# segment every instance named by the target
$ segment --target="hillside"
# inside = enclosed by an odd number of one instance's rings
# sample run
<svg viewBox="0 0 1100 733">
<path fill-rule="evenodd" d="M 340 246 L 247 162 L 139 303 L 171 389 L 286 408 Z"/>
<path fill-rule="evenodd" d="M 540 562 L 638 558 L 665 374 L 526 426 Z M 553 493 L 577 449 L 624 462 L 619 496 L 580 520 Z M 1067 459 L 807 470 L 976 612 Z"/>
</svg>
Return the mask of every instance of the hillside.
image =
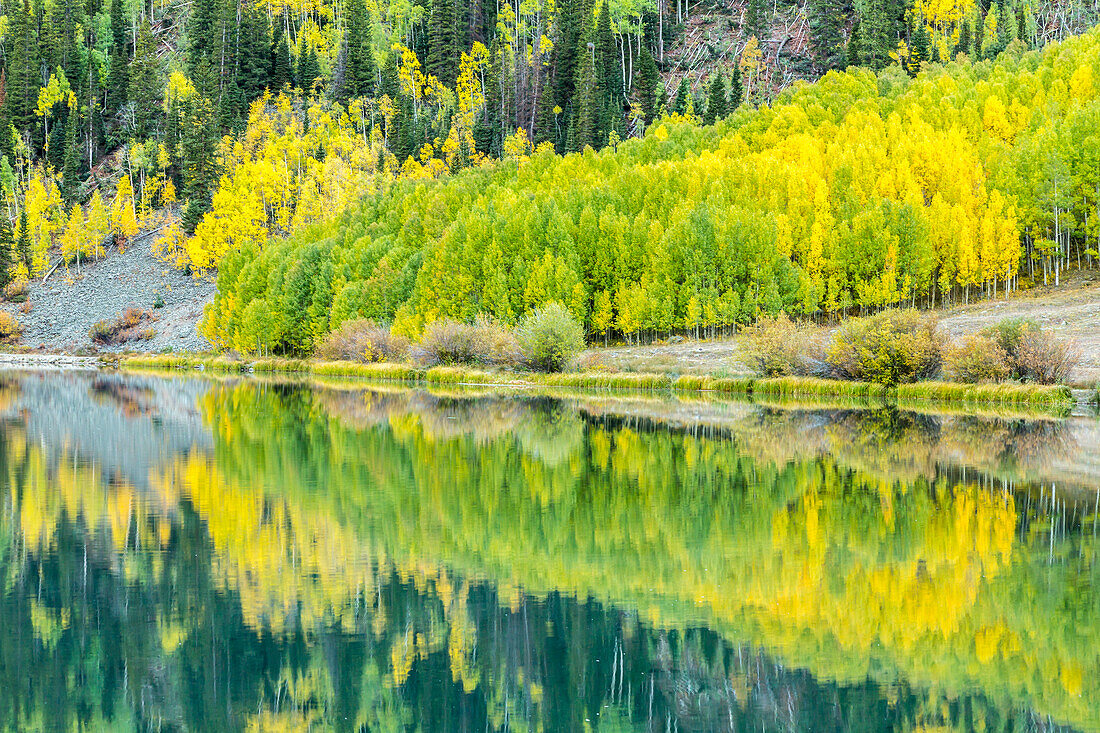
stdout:
<svg viewBox="0 0 1100 733">
<path fill-rule="evenodd" d="M 664 0 L 542 0 L 513 4 L 448 0 L 318 2 L 304 6 L 272 0 L 243 5 L 226 0 L 175 2 L 30 0 L 4 9 L 0 128 L 15 130 L 0 141 L 0 279 L 40 279 L 60 260 L 72 263 L 98 256 L 111 243 L 167 222 L 159 249 L 172 263 L 201 271 L 218 267 L 222 251 L 284 235 L 342 209 L 357 194 L 384 188 L 395 180 L 441 176 L 544 146 L 559 153 L 602 148 L 639 135 L 663 113 L 689 114 L 710 122 L 739 107 L 770 103 L 794 82 L 854 64 L 875 70 L 895 65 L 913 75 L 925 61 L 965 56 L 990 60 L 1003 50 L 1036 49 L 1094 23 L 1097 8 L 1072 0 L 1032 4 L 1014 0 L 989 5 L 962 0 L 934 6 L 882 0 L 856 4 L 835 0 L 784 3 Z M 246 208 L 236 204 L 241 191 L 256 193 Z"/>
<path fill-rule="evenodd" d="M 653 125 L 645 136 L 601 151 L 563 157 L 540 151 L 437 179 L 400 180 L 365 198 L 337 220 L 308 227 L 284 240 L 235 243 L 220 260 L 218 292 L 203 331 L 216 346 L 307 353 L 326 331 L 351 317 L 378 319 L 408 334 L 441 317 L 469 320 L 482 313 L 509 322 L 550 299 L 566 304 L 594 338 L 608 334 L 634 342 L 679 331 L 708 335 L 768 313 L 839 316 L 895 304 L 939 306 L 1016 291 L 1022 284 L 1058 283 L 1064 270 L 1096 265 L 1099 109 L 1096 70 L 1099 30 L 1034 52 L 1003 54 L 994 62 L 934 64 L 913 79 L 896 66 L 876 75 L 856 68 L 787 91 L 769 108 L 742 107 L 713 126 L 699 126 L 674 117 Z"/>
</svg>

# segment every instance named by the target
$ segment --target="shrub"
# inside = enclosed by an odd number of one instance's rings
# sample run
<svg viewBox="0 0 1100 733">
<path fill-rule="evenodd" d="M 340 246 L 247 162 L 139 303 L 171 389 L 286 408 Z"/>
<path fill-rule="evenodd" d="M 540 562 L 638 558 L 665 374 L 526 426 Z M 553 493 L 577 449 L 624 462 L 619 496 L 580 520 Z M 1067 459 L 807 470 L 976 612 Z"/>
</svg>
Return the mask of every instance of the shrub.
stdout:
<svg viewBox="0 0 1100 733">
<path fill-rule="evenodd" d="M 409 353 L 418 364 L 428 368 L 443 365 L 470 365 L 515 366 L 522 362 L 523 355 L 513 334 L 506 328 L 486 318 L 480 317 L 472 325 L 448 319 L 433 322 L 427 326 L 418 344 L 410 348 Z"/>
<path fill-rule="evenodd" d="M 137 308 L 128 308 L 119 317 L 113 320 L 102 320 L 93 324 L 89 330 L 89 337 L 93 342 L 103 345 L 115 345 L 137 340 L 149 340 L 155 336 L 156 331 L 150 327 L 141 327 L 141 324 L 147 321 L 155 320 L 148 312 Z"/>
<path fill-rule="evenodd" d="M 1068 378 L 1078 362 L 1079 354 L 1074 344 L 1060 340 L 1042 328 L 1036 321 L 1029 319 L 1006 319 L 980 332 L 985 336 L 995 341 L 1005 352 L 1010 376 L 1025 381 L 1033 381 L 1042 384 L 1051 384 L 1063 381 Z"/>
<path fill-rule="evenodd" d="M 165 302 L 161 293 L 157 293 L 155 298 L 153 302 L 153 309 L 161 309 L 165 307 Z"/>
<path fill-rule="evenodd" d="M 93 324 L 89 331 L 89 337 L 93 342 L 101 344 L 111 344 L 117 332 L 116 327 L 116 322 L 108 320 L 102 320 Z"/>
<path fill-rule="evenodd" d="M 819 345 L 812 330 L 793 321 L 784 312 L 774 317 L 764 316 L 754 325 L 745 328 L 745 361 L 752 371 L 766 377 L 805 375 L 816 374 L 820 371 Z"/>
<path fill-rule="evenodd" d="M 4 291 L 4 298 L 10 302 L 21 302 L 27 299 L 27 281 L 24 279 L 18 279 L 12 281 L 5 286 Z"/>
<path fill-rule="evenodd" d="M 525 316 L 517 331 L 517 338 L 523 350 L 528 366 L 534 370 L 546 372 L 560 372 L 584 347 L 584 335 L 583 328 L 566 308 L 555 302 L 551 302 Z"/>
<path fill-rule="evenodd" d="M 1006 379 L 1011 372 L 1008 355 L 997 340 L 987 335 L 979 334 L 968 337 L 962 344 L 946 349 L 944 355 L 944 368 L 948 375 L 955 381 L 966 383 L 997 382 Z"/>
<path fill-rule="evenodd" d="M 936 376 L 941 367 L 944 341 L 936 320 L 911 309 L 889 309 L 869 317 L 852 319 L 837 329 L 826 354 L 826 362 L 832 376 L 843 379 L 866 381 L 889 385 L 911 382 Z"/>
<path fill-rule="evenodd" d="M 359 319 L 345 322 L 335 330 L 326 336 L 316 350 L 316 355 L 322 359 L 373 363 L 403 360 L 407 354 L 409 346 L 408 340 L 401 336 L 393 334 L 387 326 L 382 326 L 371 320 Z"/>
<path fill-rule="evenodd" d="M 127 308 L 123 313 L 119 319 L 119 325 L 123 328 L 132 328 L 140 324 L 149 315 L 143 310 L 136 308 Z"/>
<path fill-rule="evenodd" d="M 19 340 L 23 330 L 22 326 L 16 318 L 11 314 L 5 311 L 0 311 L 0 343 L 11 344 Z"/>
<path fill-rule="evenodd" d="M 1025 331 L 1020 340 L 1013 361 L 1014 370 L 1020 379 L 1046 385 L 1064 382 L 1069 378 L 1079 359 L 1079 352 L 1075 344 L 1058 339 L 1054 335 L 1040 329 Z"/>
</svg>

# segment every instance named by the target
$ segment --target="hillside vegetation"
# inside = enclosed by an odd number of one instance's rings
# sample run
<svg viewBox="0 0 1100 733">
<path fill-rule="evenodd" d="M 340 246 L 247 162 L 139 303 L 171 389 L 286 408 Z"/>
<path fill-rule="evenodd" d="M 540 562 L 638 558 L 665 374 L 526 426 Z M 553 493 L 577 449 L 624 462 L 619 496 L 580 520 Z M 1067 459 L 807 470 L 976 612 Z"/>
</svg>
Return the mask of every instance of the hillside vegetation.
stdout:
<svg viewBox="0 0 1100 733">
<path fill-rule="evenodd" d="M 690 116 L 667 116 L 650 127 L 645 138 L 568 156 L 519 149 L 507 160 L 439 179 L 399 181 L 364 199 L 336 220 L 306 228 L 286 239 L 243 243 L 226 251 L 220 263 L 218 293 L 202 324 L 212 343 L 245 351 L 307 352 L 331 329 L 351 317 L 393 322 L 396 331 L 412 334 L 442 316 L 468 320 L 481 313 L 509 323 L 548 301 L 561 301 L 595 337 L 610 331 L 630 339 L 677 330 L 710 331 L 753 320 L 761 313 L 835 314 L 899 304 L 934 306 L 1007 293 L 1025 279 L 1055 282 L 1065 267 L 1095 264 L 1100 192 L 1100 105 L 1095 77 L 1100 31 L 1093 31 L 1037 52 L 1008 52 L 992 60 L 929 65 L 913 79 L 897 66 L 878 74 L 856 67 L 786 91 L 769 107 L 742 107 L 712 126 L 696 126 Z"/>
<path fill-rule="evenodd" d="M 895 0 L 778 2 L 714 0 L 531 0 L 521 3 L 449 0 L 239 1 L 26 0 L 3 6 L 0 22 L 0 211 L 0 283 L 43 277 L 62 261 L 80 271 L 83 262 L 124 246 L 140 230 L 162 232 L 157 252 L 179 266 L 203 273 L 217 267 L 223 253 L 327 218 L 356 196 L 385 188 L 394 179 L 435 177 L 542 146 L 560 153 L 608 146 L 637 135 L 665 111 L 717 120 L 739 104 L 764 105 L 795 79 L 814 79 L 831 68 L 899 66 L 914 74 L 923 62 L 965 55 L 990 59 L 1006 48 L 1036 48 L 1094 22 L 1097 8 L 1072 0 L 1037 5 L 1011 0 L 990 4 L 956 0 L 932 5 Z"/>
</svg>

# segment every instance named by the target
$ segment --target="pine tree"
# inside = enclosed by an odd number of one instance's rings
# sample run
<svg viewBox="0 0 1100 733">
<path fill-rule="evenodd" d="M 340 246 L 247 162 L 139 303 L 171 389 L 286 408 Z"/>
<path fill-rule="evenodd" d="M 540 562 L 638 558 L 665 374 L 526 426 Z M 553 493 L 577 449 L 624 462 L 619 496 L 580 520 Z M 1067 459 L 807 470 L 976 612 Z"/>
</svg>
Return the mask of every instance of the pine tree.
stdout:
<svg viewBox="0 0 1100 733">
<path fill-rule="evenodd" d="M 276 17 L 276 25 L 271 54 L 271 67 L 269 75 L 269 88 L 276 92 L 288 85 L 293 85 L 294 74 L 291 56 L 282 20 Z"/>
<path fill-rule="evenodd" d="M 134 134 L 141 140 L 153 134 L 155 130 L 155 122 L 161 113 L 163 87 L 164 83 L 159 59 L 157 57 L 157 45 L 147 18 L 143 19 L 139 27 L 134 56 L 129 68 L 129 97 L 134 103 Z"/>
<path fill-rule="evenodd" d="M 840 0 L 808 0 L 811 46 L 815 61 L 820 69 L 825 70 L 840 68 L 845 59 L 842 31 L 846 18 Z"/>
<path fill-rule="evenodd" d="M 217 49 L 221 36 L 219 31 L 220 19 L 220 10 L 218 6 L 218 0 L 195 0 L 187 26 L 187 35 L 189 42 L 187 58 L 189 68 L 193 76 L 196 69 L 204 62 L 211 63 L 217 56 Z M 212 90 L 206 89 L 199 89 L 204 93 L 209 94 Z"/>
<path fill-rule="evenodd" d="M 123 19 L 122 6 L 122 0 L 111 0 L 110 25 L 112 38 L 106 108 L 109 115 L 117 115 L 129 100 L 129 55 L 127 45 L 127 29 Z"/>
<path fill-rule="evenodd" d="M 584 150 L 586 146 L 598 147 L 607 141 L 597 140 L 598 126 L 599 102 L 594 61 L 591 54 L 585 53 L 580 63 L 576 85 L 576 98 L 573 106 L 575 111 L 570 130 L 571 139 L 570 152 L 579 152 Z"/>
<path fill-rule="evenodd" d="M 687 76 L 682 78 L 677 90 L 675 98 L 673 102 L 671 111 L 675 114 L 681 115 L 686 114 L 688 107 L 688 98 L 691 94 Z"/>
<path fill-rule="evenodd" d="M 724 118 L 728 113 L 728 100 L 726 88 L 726 84 L 720 71 L 713 76 L 709 89 L 707 106 L 703 121 L 707 124 L 713 124 L 716 120 Z"/>
<path fill-rule="evenodd" d="M 647 124 L 651 123 L 657 116 L 657 105 L 656 92 L 660 77 L 654 60 L 647 47 L 643 46 L 638 61 L 635 73 L 634 89 Z"/>
<path fill-rule="evenodd" d="M 16 253 L 18 258 L 26 267 L 29 273 L 32 265 L 32 252 L 26 212 L 26 208 L 22 207 L 20 214 Z"/>
<path fill-rule="evenodd" d="M 582 0 L 563 0 L 556 21 L 556 35 L 552 63 L 554 70 L 554 97 L 556 104 L 564 110 L 570 109 L 574 100 L 578 59 L 583 52 L 581 40 L 584 34 L 585 20 L 582 14 Z"/>
<path fill-rule="evenodd" d="M 734 111 L 739 107 L 743 100 L 744 96 L 744 88 L 740 69 L 735 66 L 731 74 L 728 104 L 729 111 Z"/>
<path fill-rule="evenodd" d="M 861 39 L 861 30 L 859 22 L 857 18 L 853 26 L 851 34 L 845 48 L 845 63 L 846 67 L 850 67 L 859 66 L 862 62 Z"/>
<path fill-rule="evenodd" d="M 920 69 L 922 63 L 930 60 L 931 40 L 927 27 L 923 23 L 918 22 L 916 27 L 911 34 L 912 44 L 909 68 L 911 74 L 915 75 Z"/>
<path fill-rule="evenodd" d="M 6 38 L 5 114 L 10 124 L 18 130 L 33 128 L 35 121 L 35 109 L 41 82 L 39 67 L 38 45 L 34 17 L 28 0 L 24 0 L 14 15 L 14 20 Z"/>
<path fill-rule="evenodd" d="M 6 191 L 0 191 L 0 291 L 12 281 L 12 269 L 16 262 L 15 241 L 8 212 L 8 204 Z"/>
<path fill-rule="evenodd" d="M 303 36 L 300 46 L 298 69 L 298 85 L 304 92 L 308 93 L 312 88 L 314 83 L 320 76 L 320 68 L 316 53 L 312 45 L 308 45 Z"/>
<path fill-rule="evenodd" d="M 456 19 L 453 0 L 432 0 L 428 28 L 429 49 L 425 67 L 428 73 L 439 79 L 449 86 L 453 86 L 457 75 L 459 52 L 456 34 Z"/>
<path fill-rule="evenodd" d="M 69 131 L 68 137 L 69 141 L 65 148 L 61 185 L 61 195 L 66 204 L 71 204 L 79 198 L 79 191 L 82 162 L 79 134 L 79 121 L 74 109 L 70 114 L 72 121 L 66 126 Z M 0 218 L 7 218 L 0 212 Z"/>
<path fill-rule="evenodd" d="M 621 101 L 623 90 L 618 48 L 612 31 L 608 4 L 605 0 L 601 3 L 595 30 L 594 59 L 597 78 L 598 127 L 596 135 L 601 144 L 622 117 L 622 106 Z"/>
<path fill-rule="evenodd" d="M 959 37 L 955 52 L 971 55 L 971 30 L 969 21 L 965 19 L 960 23 Z"/>
<path fill-rule="evenodd" d="M 767 8 L 764 0 L 748 0 L 747 2 L 742 31 L 742 35 L 746 37 L 750 36 L 763 37 L 765 34 L 767 24 L 766 20 Z"/>
<path fill-rule="evenodd" d="M 258 7 L 248 2 L 240 14 L 235 57 L 235 82 L 239 93 L 238 112 L 243 116 L 247 111 L 248 105 L 262 94 L 269 84 L 271 38 L 267 14 Z"/>
<path fill-rule="evenodd" d="M 347 10 L 347 24 L 344 54 L 345 63 L 343 91 L 343 98 L 373 96 L 376 84 L 377 71 L 371 39 L 369 23 L 370 19 L 365 5 L 364 0 L 350 0 Z"/>
</svg>

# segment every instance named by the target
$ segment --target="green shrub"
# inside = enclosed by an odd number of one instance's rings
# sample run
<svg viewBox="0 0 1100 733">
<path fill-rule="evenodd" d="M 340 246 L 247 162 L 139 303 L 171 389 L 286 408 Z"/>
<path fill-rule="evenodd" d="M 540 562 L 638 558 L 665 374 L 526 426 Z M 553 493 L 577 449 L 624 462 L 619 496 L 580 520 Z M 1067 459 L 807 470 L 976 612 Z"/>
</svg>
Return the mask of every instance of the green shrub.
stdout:
<svg viewBox="0 0 1100 733">
<path fill-rule="evenodd" d="M 944 345 L 944 339 L 935 320 L 912 309 L 889 309 L 869 317 L 852 319 L 837 329 L 824 359 L 832 376 L 842 379 L 872 382 L 891 386 L 934 377 L 940 370 Z"/>
<path fill-rule="evenodd" d="M 1032 319 L 1020 318 L 1007 318 L 994 325 L 982 330 L 979 334 L 994 341 L 1010 360 L 1014 358 L 1024 334 L 1028 332 L 1041 330 L 1039 324 Z"/>
<path fill-rule="evenodd" d="M 763 377 L 794 376 L 814 374 L 818 372 L 820 363 L 819 346 L 812 330 L 793 321 L 784 312 L 774 317 L 764 316 L 755 324 L 744 329 L 744 360 L 751 370 Z"/>
<path fill-rule="evenodd" d="M 968 337 L 962 344 L 946 349 L 944 355 L 944 370 L 955 381 L 966 383 L 999 382 L 1007 378 L 1011 372 L 1008 355 L 997 340 L 987 335 L 979 334 Z"/>
<path fill-rule="evenodd" d="M 584 347 L 584 335 L 583 328 L 566 308 L 555 302 L 551 302 L 524 317 L 517 331 L 517 337 L 523 351 L 528 366 L 537 371 L 550 372 L 560 372 Z"/>
<path fill-rule="evenodd" d="M 484 317 L 480 317 L 472 325 L 446 319 L 429 324 L 425 329 L 420 341 L 409 349 L 410 356 L 419 364 L 427 368 L 443 365 L 476 365 L 506 367 L 514 367 L 523 362 L 523 354 L 514 336 L 510 330 Z"/>
<path fill-rule="evenodd" d="M 1005 353 L 1010 377 L 1017 379 L 1045 384 L 1053 384 L 1068 379 L 1079 359 L 1078 350 L 1073 343 L 1061 340 L 1045 330 L 1035 320 L 1018 318 L 1004 320 L 983 330 L 982 335 L 996 342 Z"/>
<path fill-rule="evenodd" d="M 11 344 L 19 340 L 23 330 L 22 326 L 16 318 L 11 314 L 5 311 L 0 311 L 0 343 Z"/>
<path fill-rule="evenodd" d="M 316 350 L 316 354 L 320 359 L 349 361 L 367 363 L 390 362 L 403 360 L 408 353 L 409 343 L 406 338 L 392 333 L 388 327 L 380 325 L 370 320 L 361 319 L 344 322 L 341 326 L 327 335 Z"/>
</svg>

